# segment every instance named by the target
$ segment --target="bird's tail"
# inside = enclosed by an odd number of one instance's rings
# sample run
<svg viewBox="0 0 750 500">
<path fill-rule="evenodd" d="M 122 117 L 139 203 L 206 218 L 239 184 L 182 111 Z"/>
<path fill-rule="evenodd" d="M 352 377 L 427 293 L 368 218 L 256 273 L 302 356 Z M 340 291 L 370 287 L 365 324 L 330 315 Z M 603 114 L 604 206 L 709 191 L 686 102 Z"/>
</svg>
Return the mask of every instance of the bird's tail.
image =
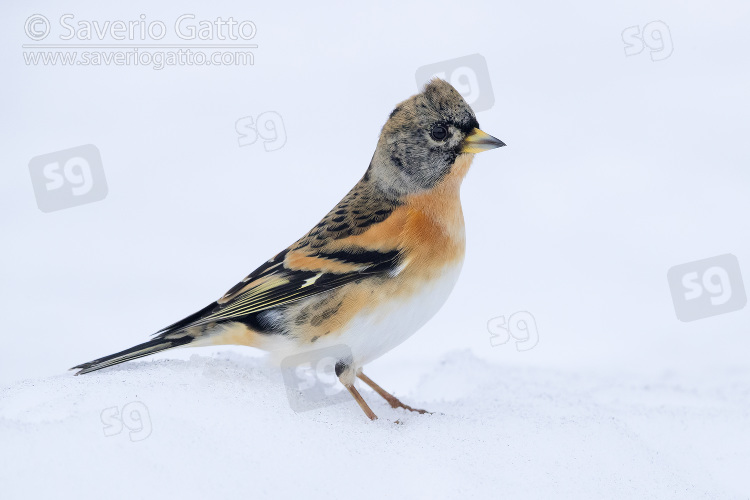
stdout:
<svg viewBox="0 0 750 500">
<path fill-rule="evenodd" d="M 75 375 L 85 374 L 94 371 L 152 354 L 169 349 L 185 345 L 195 340 L 194 336 L 184 335 L 177 338 L 157 338 L 114 354 L 109 355 L 71 368 L 71 370 L 80 370 Z"/>
</svg>

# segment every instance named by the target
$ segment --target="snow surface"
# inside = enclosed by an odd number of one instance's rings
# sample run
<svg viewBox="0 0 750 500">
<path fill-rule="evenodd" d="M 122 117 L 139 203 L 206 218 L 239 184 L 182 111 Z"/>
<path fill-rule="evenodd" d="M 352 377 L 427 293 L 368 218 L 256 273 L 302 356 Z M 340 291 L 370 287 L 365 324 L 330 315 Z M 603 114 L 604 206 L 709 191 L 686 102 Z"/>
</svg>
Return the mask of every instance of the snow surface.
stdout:
<svg viewBox="0 0 750 500">
<path fill-rule="evenodd" d="M 668 374 L 652 378 L 499 366 L 479 359 L 468 351 L 453 351 L 425 373 L 410 394 L 399 394 L 406 402 L 436 412 L 427 416 L 392 409 L 372 391 L 364 395 L 381 419 L 370 423 L 353 401 L 297 414 L 291 410 L 279 373 L 260 359 L 233 353 L 209 356 L 195 354 L 188 360 L 138 361 L 85 376 L 62 375 L 44 379 L 18 382 L 0 391 L 1 498 L 378 498 L 412 496 L 426 498 L 747 498 L 750 491 L 750 417 L 750 371 L 730 371 L 692 380 Z M 142 424 L 133 421 L 110 437 L 101 413 L 136 401 Z M 414 369 L 401 366 L 402 374 Z"/>
<path fill-rule="evenodd" d="M 281 9 L 276 2 L 143 0 L 109 3 L 96 0 L 9 1 L 0 20 L 2 175 L 0 179 L 0 311 L 4 322 L 0 358 L 0 499 L 75 498 L 381 498 L 394 496 L 484 498 L 750 498 L 749 401 L 750 307 L 686 323 L 677 319 L 666 274 L 674 266 L 729 253 L 736 255 L 750 289 L 750 150 L 747 146 L 750 89 L 750 1 L 720 0 L 687 3 L 671 0 L 503 2 L 480 0 L 466 6 L 454 1 L 303 2 Z M 423 66 L 478 53 L 485 58 L 495 105 L 476 113 L 482 129 L 509 144 L 506 148 L 478 155 L 462 188 L 468 250 L 462 274 L 448 302 L 421 331 L 365 369 L 373 379 L 411 404 L 441 413 L 422 416 L 392 410 L 375 395 L 365 394 L 381 420 L 369 423 L 353 402 L 294 414 L 279 379 L 247 347 L 180 349 L 88 376 L 72 377 L 65 368 L 144 342 L 149 334 L 204 307 L 316 224 L 365 172 L 384 122 L 395 105 L 418 90 L 414 74 Z M 68 12 L 78 21 L 160 20 L 170 27 L 182 14 L 256 22 L 258 48 L 254 67 L 38 66 L 24 64 L 25 22 L 36 13 L 55 21 Z M 87 144 L 99 148 L 109 189 L 105 200 L 47 214 L 39 210 L 28 166 L 31 158 Z M 271 111 L 283 118 L 285 146 L 269 152 L 261 141 L 241 147 L 236 123 Z M 666 60 L 652 61 L 649 50 L 628 57 L 622 33 L 662 21 L 675 50 Z M 530 312 L 539 328 L 533 345 L 493 345 L 488 322 Z M 144 419 L 118 431 L 112 412 L 129 408 Z M 62 43 L 56 28 L 44 42 Z"/>
</svg>

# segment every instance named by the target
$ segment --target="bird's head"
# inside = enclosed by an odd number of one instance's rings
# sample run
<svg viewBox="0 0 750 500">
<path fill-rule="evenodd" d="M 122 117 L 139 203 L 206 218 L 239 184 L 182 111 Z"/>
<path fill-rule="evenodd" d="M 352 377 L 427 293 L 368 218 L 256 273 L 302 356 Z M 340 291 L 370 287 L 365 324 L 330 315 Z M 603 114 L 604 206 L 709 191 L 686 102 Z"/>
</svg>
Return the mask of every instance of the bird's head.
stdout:
<svg viewBox="0 0 750 500">
<path fill-rule="evenodd" d="M 434 79 L 427 83 L 422 91 L 397 105 L 390 115 L 382 130 L 374 157 L 367 174 L 387 193 L 397 196 L 402 196 L 431 189 L 450 174 L 455 165 L 467 165 L 473 154 L 503 146 L 503 142 L 481 131 L 474 112 L 459 93 L 448 83 L 439 79 Z"/>
</svg>

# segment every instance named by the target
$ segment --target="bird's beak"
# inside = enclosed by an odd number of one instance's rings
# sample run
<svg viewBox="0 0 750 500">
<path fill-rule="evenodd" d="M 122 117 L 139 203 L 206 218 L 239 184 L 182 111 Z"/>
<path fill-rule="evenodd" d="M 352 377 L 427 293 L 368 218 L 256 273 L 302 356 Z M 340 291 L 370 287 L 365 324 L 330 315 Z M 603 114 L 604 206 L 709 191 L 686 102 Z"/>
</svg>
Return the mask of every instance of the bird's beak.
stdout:
<svg viewBox="0 0 750 500">
<path fill-rule="evenodd" d="M 462 144 L 461 153 L 478 153 L 507 145 L 500 140 L 484 132 L 478 128 L 474 128 L 464 140 Z"/>
</svg>

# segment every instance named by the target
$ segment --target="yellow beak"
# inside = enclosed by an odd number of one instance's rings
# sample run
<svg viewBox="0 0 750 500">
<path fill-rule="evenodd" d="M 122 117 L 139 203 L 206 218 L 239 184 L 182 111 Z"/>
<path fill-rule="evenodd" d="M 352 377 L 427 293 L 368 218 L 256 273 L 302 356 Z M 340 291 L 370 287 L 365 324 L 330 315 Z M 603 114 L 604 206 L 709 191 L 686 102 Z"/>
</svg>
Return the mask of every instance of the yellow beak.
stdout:
<svg viewBox="0 0 750 500">
<path fill-rule="evenodd" d="M 462 144 L 461 153 L 478 153 L 507 145 L 500 140 L 488 134 L 477 128 L 474 128 L 464 140 Z"/>
</svg>

